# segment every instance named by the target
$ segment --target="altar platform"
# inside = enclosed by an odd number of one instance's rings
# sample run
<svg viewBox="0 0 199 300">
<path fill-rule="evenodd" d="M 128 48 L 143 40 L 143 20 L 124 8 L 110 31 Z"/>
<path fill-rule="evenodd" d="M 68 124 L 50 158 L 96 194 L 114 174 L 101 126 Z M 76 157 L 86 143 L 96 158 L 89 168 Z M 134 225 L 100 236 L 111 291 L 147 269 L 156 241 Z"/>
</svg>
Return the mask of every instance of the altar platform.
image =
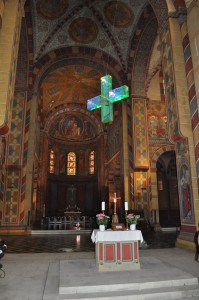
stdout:
<svg viewBox="0 0 199 300">
<path fill-rule="evenodd" d="M 145 299 L 162 300 L 169 299 L 198 300 L 199 296 L 198 273 L 199 263 L 195 262 L 194 257 L 194 252 L 176 248 L 166 248 L 164 249 L 148 249 L 140 250 L 140 259 L 141 269 L 136 271 L 106 272 L 99 272 L 96 267 L 94 251 L 90 252 L 52 253 L 32 253 L 6 253 L 1 262 L 6 272 L 6 277 L 0 280 L 1 299 L 30 300 L 37 300 L 41 299 L 46 300 L 94 300 L 124 300 L 141 300 Z M 89 235 L 88 240 L 91 240 Z"/>
</svg>

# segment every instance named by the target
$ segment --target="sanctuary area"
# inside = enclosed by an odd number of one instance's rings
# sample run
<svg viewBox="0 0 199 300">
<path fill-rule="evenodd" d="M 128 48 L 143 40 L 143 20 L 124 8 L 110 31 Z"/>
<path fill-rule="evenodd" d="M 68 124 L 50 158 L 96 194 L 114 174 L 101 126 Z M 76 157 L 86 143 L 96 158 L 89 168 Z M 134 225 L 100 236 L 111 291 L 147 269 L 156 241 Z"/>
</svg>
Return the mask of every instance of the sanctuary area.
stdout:
<svg viewBox="0 0 199 300">
<path fill-rule="evenodd" d="M 125 221 L 125 202 L 129 212 L 138 212 L 144 221 L 157 231 L 177 227 L 180 231 L 175 246 L 194 249 L 194 233 L 198 230 L 199 214 L 199 60 L 199 0 L 193 0 L 37 0 L 0 0 L 0 234 L 30 233 L 36 229 L 69 229 L 79 223 L 79 227 L 92 228 L 92 221 L 101 210 L 103 201 L 105 213 L 111 217 L 114 213 L 114 192 L 117 197 L 116 210 L 119 222 Z"/>
</svg>

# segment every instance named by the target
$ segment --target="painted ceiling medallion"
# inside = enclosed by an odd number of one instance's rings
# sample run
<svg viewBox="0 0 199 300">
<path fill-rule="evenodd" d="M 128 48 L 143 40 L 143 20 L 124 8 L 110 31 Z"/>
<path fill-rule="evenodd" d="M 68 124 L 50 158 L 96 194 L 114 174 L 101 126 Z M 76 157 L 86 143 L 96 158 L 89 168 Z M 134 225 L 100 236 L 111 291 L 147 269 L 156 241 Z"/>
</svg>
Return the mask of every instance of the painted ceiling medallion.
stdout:
<svg viewBox="0 0 199 300">
<path fill-rule="evenodd" d="M 37 2 L 36 9 L 37 7 L 37 12 L 43 16 L 44 17 L 50 19 L 55 19 L 63 15 L 66 11 L 68 7 L 68 0 L 38 0 Z"/>
<path fill-rule="evenodd" d="M 107 3 L 104 8 L 104 13 L 109 22 L 116 27 L 120 28 L 124 28 L 127 27 L 132 24 L 133 20 L 133 13 L 129 6 L 128 6 L 124 3 L 116 1 L 112 1 L 108 3 Z"/>
<path fill-rule="evenodd" d="M 86 44 L 90 43 L 96 39 L 98 32 L 98 28 L 96 24 L 90 19 L 85 17 L 81 17 L 79 18 L 74 20 L 70 25 L 69 30 L 69 34 L 70 36 L 75 42 L 80 43 Z"/>
</svg>

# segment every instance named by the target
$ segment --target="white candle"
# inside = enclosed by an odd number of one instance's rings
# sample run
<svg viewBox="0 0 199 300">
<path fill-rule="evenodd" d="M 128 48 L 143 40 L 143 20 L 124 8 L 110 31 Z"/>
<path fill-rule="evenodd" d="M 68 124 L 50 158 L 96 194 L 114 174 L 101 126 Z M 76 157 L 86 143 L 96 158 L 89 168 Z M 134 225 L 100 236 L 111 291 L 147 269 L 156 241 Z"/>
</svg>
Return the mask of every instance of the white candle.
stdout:
<svg viewBox="0 0 199 300">
<path fill-rule="evenodd" d="M 115 204 L 117 200 L 116 197 L 116 193 L 114 193 L 114 202 Z"/>
<path fill-rule="evenodd" d="M 105 209 L 105 202 L 102 202 L 101 207 L 102 211 L 106 210 Z"/>
<path fill-rule="evenodd" d="M 127 212 L 128 208 L 128 202 L 125 202 L 125 209 Z"/>
</svg>

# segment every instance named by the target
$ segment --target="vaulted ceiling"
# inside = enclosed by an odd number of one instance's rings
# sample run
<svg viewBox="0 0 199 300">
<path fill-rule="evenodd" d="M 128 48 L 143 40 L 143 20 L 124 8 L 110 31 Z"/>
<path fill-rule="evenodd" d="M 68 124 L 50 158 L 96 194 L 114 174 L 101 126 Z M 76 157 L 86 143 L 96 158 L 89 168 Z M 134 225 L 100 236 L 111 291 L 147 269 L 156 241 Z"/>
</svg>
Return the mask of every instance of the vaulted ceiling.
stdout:
<svg viewBox="0 0 199 300">
<path fill-rule="evenodd" d="M 139 89 L 144 95 L 145 76 L 149 63 L 150 55 L 157 36 L 157 28 L 163 26 L 167 21 L 167 6 L 165 0 L 110 0 L 33 0 L 29 2 L 29 7 L 31 23 L 32 41 L 32 51 L 34 74 L 44 68 L 40 75 L 41 99 L 44 114 L 61 104 L 70 103 L 83 103 L 86 107 L 86 100 L 100 94 L 100 77 L 109 74 L 113 76 L 113 88 L 123 84 L 128 84 L 130 89 L 133 67 L 135 70 L 134 87 L 135 93 Z M 136 80 L 141 80 L 138 78 L 142 78 L 142 87 L 139 81 L 136 87 Z M 141 44 L 142 50 L 138 49 Z"/>
</svg>

